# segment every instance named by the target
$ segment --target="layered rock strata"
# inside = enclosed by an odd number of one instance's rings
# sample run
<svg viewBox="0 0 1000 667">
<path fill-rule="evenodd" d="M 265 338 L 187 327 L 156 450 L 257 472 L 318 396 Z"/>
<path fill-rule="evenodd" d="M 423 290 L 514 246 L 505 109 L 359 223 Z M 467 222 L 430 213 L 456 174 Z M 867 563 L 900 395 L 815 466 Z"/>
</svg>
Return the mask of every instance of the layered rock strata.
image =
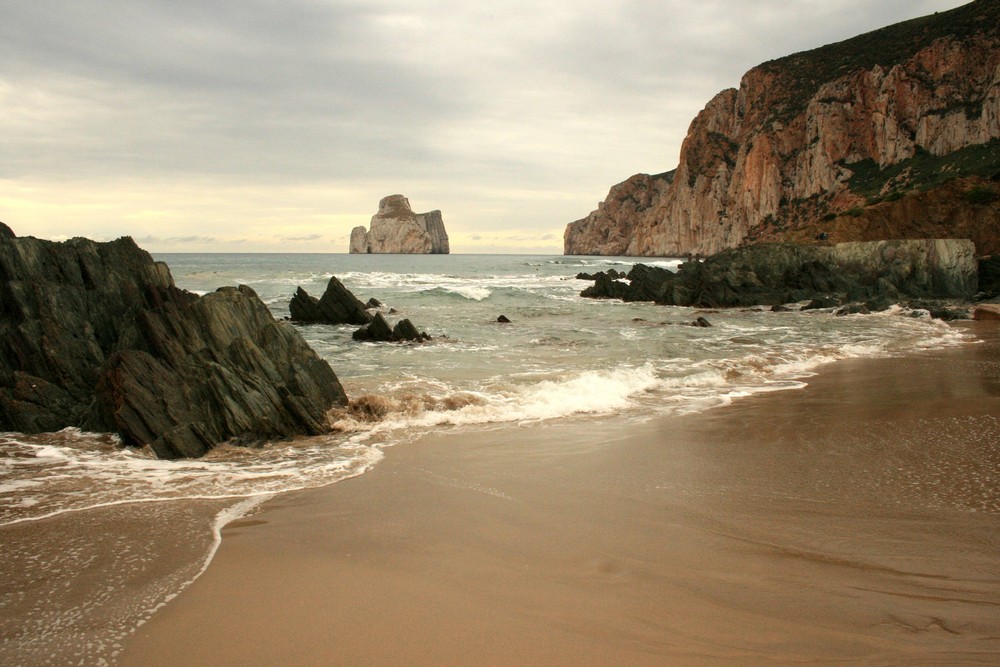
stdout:
<svg viewBox="0 0 1000 667">
<path fill-rule="evenodd" d="M 721 91 L 690 124 L 676 171 L 656 177 L 639 174 L 615 186 L 594 213 L 566 227 L 564 253 L 646 256 L 706 255 L 761 240 L 809 240 L 823 231 L 834 241 L 897 238 L 959 237 L 973 239 L 980 254 L 1000 252 L 1000 120 L 1000 2 L 980 0 L 954 10 L 903 23 L 840 43 L 762 64 L 745 74 L 739 88 Z M 965 178 L 958 187 L 927 197 L 956 177 Z"/>
<path fill-rule="evenodd" d="M 118 434 L 126 446 L 150 445 L 159 457 L 200 456 L 219 443 L 255 444 L 265 440 L 326 432 L 326 411 L 348 401 L 335 372 L 311 350 L 291 324 L 275 321 L 266 306 L 248 286 L 226 287 L 201 297 L 176 288 L 166 264 L 155 261 L 128 237 L 105 244 L 79 238 L 62 243 L 17 237 L 3 225 L 0 238 L 0 429 L 33 433 L 72 427 Z"/>
<path fill-rule="evenodd" d="M 582 296 L 596 298 L 616 298 L 628 301 L 653 301 L 661 304 L 702 307 L 726 307 L 781 304 L 818 299 L 826 308 L 852 301 L 869 302 L 873 309 L 881 309 L 902 299 L 971 299 L 977 292 L 978 273 L 974 245 L 969 240 L 903 240 L 899 241 L 853 242 L 828 246 L 789 244 L 763 244 L 724 251 L 702 261 L 691 261 L 681 264 L 678 272 L 637 264 L 627 275 L 628 283 L 600 274 L 595 275 L 595 284 L 582 292 Z"/>
<path fill-rule="evenodd" d="M 370 229 L 366 230 L 363 226 L 356 227 L 352 230 L 350 242 L 350 254 L 448 254 L 450 250 L 448 237 L 440 210 L 436 210 L 419 214 L 413 212 L 407 199 L 402 195 L 392 195 L 382 199 L 379 204 L 379 211 L 371 219 Z"/>
</svg>

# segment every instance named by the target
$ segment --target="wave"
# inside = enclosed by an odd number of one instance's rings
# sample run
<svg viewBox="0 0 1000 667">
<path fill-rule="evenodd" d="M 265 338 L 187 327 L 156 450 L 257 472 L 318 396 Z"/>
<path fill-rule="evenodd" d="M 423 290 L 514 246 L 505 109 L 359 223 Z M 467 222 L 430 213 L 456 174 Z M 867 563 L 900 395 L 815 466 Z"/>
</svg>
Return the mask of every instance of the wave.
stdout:
<svg viewBox="0 0 1000 667">
<path fill-rule="evenodd" d="M 161 460 L 148 448 L 124 448 L 114 435 L 87 433 L 71 427 L 55 433 L 32 435 L 0 432 L 0 467 L 5 481 L 0 488 L 0 526 L 35 520 L 66 513 L 124 504 L 192 499 L 218 499 L 250 497 L 321 486 L 361 474 L 382 459 L 380 450 L 338 435 L 294 439 L 253 449 L 222 444 L 200 459 Z"/>
</svg>

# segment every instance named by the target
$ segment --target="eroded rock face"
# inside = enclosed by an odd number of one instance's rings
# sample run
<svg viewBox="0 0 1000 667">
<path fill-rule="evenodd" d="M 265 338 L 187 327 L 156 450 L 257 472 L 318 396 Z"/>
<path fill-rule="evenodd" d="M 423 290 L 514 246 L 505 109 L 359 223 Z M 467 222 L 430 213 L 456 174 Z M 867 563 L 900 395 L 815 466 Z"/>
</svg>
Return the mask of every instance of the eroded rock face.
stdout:
<svg viewBox="0 0 1000 667">
<path fill-rule="evenodd" d="M 313 352 L 290 324 L 276 321 L 250 287 L 226 287 L 202 297 L 175 288 L 167 265 L 155 261 L 128 237 L 104 244 L 78 238 L 62 243 L 15 237 L 7 228 L 0 236 L 0 430 L 44 432 L 75 426 L 86 430 L 118 433 L 126 445 L 150 445 L 160 457 L 199 456 L 223 440 L 249 444 L 268 439 L 325 432 L 327 410 L 336 405 L 346 405 L 347 398 L 333 369 Z"/>
<path fill-rule="evenodd" d="M 391 195 L 380 200 L 378 213 L 372 217 L 370 229 L 366 231 L 364 227 L 357 227 L 352 230 L 350 245 L 350 252 L 356 254 L 448 254 L 450 250 L 448 238 L 440 210 L 419 214 L 413 212 L 407 199 L 402 195 Z"/>
<path fill-rule="evenodd" d="M 999 189 L 988 180 L 999 167 L 1000 145 L 989 144 L 1000 138 L 1000 4 L 980 0 L 957 9 L 760 65 L 744 75 L 739 88 L 721 91 L 693 121 L 681 149 L 680 162 L 669 183 L 641 174 L 613 187 L 597 211 L 567 227 L 564 240 L 565 254 L 620 254 L 640 256 L 708 255 L 754 241 L 791 239 L 799 229 L 819 229 L 834 216 L 885 198 L 884 212 L 871 215 L 901 221 L 887 238 L 948 237 L 953 224 L 974 226 L 960 237 L 974 239 L 980 254 L 1000 251 L 996 221 L 1000 208 L 1000 195 L 989 206 L 962 200 L 971 187 Z M 951 173 L 979 174 L 980 179 L 914 218 L 907 218 L 903 199 L 939 185 L 924 169 L 944 178 Z M 866 219 L 860 212 L 836 227 L 833 241 L 872 239 L 881 227 L 876 221 L 864 226 L 864 236 L 854 234 L 854 218 Z M 985 145 L 979 166 L 962 150 Z M 899 173 L 885 170 L 900 165 Z"/>
</svg>

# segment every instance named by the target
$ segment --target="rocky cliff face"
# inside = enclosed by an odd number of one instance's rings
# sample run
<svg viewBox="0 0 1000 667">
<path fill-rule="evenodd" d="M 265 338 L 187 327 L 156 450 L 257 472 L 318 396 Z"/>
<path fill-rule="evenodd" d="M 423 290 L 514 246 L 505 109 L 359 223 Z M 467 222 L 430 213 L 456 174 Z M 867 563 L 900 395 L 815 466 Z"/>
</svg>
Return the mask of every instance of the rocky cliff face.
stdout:
<svg viewBox="0 0 1000 667">
<path fill-rule="evenodd" d="M 392 195 L 382 199 L 379 204 L 379 212 L 372 218 L 369 231 L 359 226 L 352 230 L 350 245 L 350 253 L 361 254 L 369 253 L 374 254 L 394 253 L 399 254 L 446 254 L 450 252 L 448 236 L 445 230 L 441 213 L 437 210 L 421 214 L 414 214 L 408 201 L 403 195 Z"/>
<path fill-rule="evenodd" d="M 327 430 L 326 413 L 333 406 L 346 405 L 346 396 L 332 368 L 317 356 L 290 324 L 276 321 L 250 287 L 227 287 L 202 297 L 175 288 L 167 266 L 156 262 L 127 237 L 105 244 L 77 238 L 63 243 L 16 237 L 8 228 L 0 224 L 0 430 L 43 432 L 74 426 L 94 431 L 117 432 L 127 446 L 150 444 L 159 457 L 199 456 L 223 440 L 251 444 L 267 439 L 318 434 Z"/>
<path fill-rule="evenodd" d="M 720 92 L 691 123 L 672 181 L 639 175 L 613 187 L 600 209 L 566 228 L 566 254 L 705 255 L 760 240 L 778 240 L 821 232 L 840 215 L 849 214 L 836 229 L 835 240 L 858 240 L 852 220 L 900 217 L 905 199 L 925 196 L 958 176 L 965 178 L 963 190 L 951 193 L 950 205 L 912 212 L 919 229 L 894 224 L 893 233 L 901 237 L 950 236 L 957 220 L 995 221 L 990 229 L 967 229 L 981 254 L 1000 251 L 995 222 L 1000 191 L 995 181 L 1000 174 L 1000 2 L 979 0 L 958 9 L 903 23 L 840 43 L 763 64 L 745 74 L 739 88 Z M 977 206 L 991 210 L 982 216 L 968 212 Z M 882 214 L 869 211 L 882 205 Z"/>
</svg>

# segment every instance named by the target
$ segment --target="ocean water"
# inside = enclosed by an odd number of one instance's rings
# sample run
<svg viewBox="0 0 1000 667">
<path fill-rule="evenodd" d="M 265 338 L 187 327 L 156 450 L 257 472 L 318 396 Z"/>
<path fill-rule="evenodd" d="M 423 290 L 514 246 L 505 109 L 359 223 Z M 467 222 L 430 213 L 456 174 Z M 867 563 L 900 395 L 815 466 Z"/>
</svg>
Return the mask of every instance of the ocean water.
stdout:
<svg viewBox="0 0 1000 667">
<path fill-rule="evenodd" d="M 288 316 L 288 302 L 299 285 L 318 298 L 334 274 L 363 301 L 378 298 L 390 323 L 405 316 L 433 337 L 425 344 L 371 344 L 352 341 L 353 326 L 299 325 L 303 337 L 335 370 L 356 407 L 330 415 L 335 430 L 327 436 L 272 443 L 256 449 L 221 446 L 201 460 L 159 461 L 146 449 L 122 449 L 115 438 L 70 430 L 44 435 L 0 434 L 0 528 L 9 546 L 0 550 L 0 572 L 8 581 L 0 587 L 0 664 L 96 664 L 112 661 L 123 639 L 204 570 L 219 544 L 221 527 L 276 494 L 334 483 L 365 473 L 380 462 L 385 449 L 440 430 L 510 427 L 548 420 L 645 420 L 659 415 L 716 409 L 757 392 L 801 389 L 819 366 L 846 358 L 894 356 L 930 348 L 968 343 L 964 333 L 922 313 L 896 309 L 876 315 L 838 317 L 828 311 L 773 313 L 763 308 L 712 312 L 581 298 L 578 293 L 590 283 L 574 278 L 580 271 L 626 270 L 636 261 L 673 268 L 679 261 L 550 256 L 278 254 L 164 254 L 177 286 L 200 294 L 237 283 L 251 286 L 279 319 Z M 105 528 L 81 530 L 80 526 L 103 521 L 112 526 L 158 516 L 191 535 L 167 571 L 155 554 L 153 530 L 126 540 L 134 559 L 108 558 Z M 83 566 L 97 571 L 86 580 L 122 582 L 96 604 L 78 574 Z M 76 556 L 52 555 L 70 533 Z M 690 326 L 699 315 L 714 325 L 707 328 Z M 134 580 L 160 582 L 137 589 Z M 36 627 L 51 633 L 39 643 Z M 496 322 L 504 314 L 511 324 Z"/>
</svg>

